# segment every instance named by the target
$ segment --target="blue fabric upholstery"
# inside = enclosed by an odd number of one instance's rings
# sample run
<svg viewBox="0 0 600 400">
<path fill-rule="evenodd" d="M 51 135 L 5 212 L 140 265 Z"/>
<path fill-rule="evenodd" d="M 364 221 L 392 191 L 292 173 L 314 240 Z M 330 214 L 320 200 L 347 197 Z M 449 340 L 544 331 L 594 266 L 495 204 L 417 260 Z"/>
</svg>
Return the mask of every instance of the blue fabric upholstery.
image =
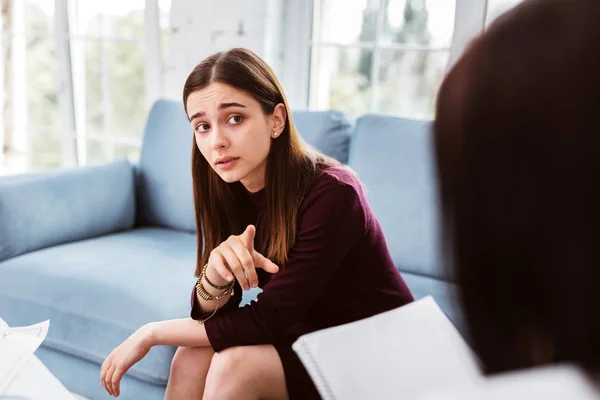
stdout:
<svg viewBox="0 0 600 400">
<path fill-rule="evenodd" d="M 193 204 L 193 197 L 191 171 L 191 153 L 193 141 L 193 132 L 188 120 L 181 102 L 166 100 L 159 100 L 152 106 L 146 127 L 137 178 L 138 185 L 139 209 L 139 219 L 142 225 L 153 225 L 191 232 L 196 232 Z"/>
<path fill-rule="evenodd" d="M 94 237 L 132 228 L 135 217 L 135 200 L 133 168 L 127 161 L 118 161 L 103 166 L 57 170 L 50 172 L 4 178 L 0 179 L 0 262 L 24 253 L 51 246 Z"/>
<path fill-rule="evenodd" d="M 352 132 L 353 124 L 342 112 L 336 111 L 324 111 L 320 112 L 304 111 L 293 111 L 292 117 L 297 129 L 304 141 L 324 154 L 337 160 L 343 163 L 348 163 L 348 154 Z"/>
<path fill-rule="evenodd" d="M 0 264 L 0 314 L 11 326 L 22 326 L 50 318 L 51 324 L 44 346 L 96 363 L 98 367 L 110 352 L 138 328 L 148 322 L 189 316 L 191 290 L 195 281 L 196 237 L 192 234 L 157 228 L 142 228 L 122 233 L 56 246 L 17 257 Z M 131 369 L 129 375 L 153 384 L 166 384 L 174 348 L 160 346 L 152 349 L 149 355 Z M 90 384 L 98 385 L 98 378 Z"/>
<path fill-rule="evenodd" d="M 46 347 L 43 345 L 36 351 L 36 355 L 69 390 L 75 393 L 82 394 L 87 398 L 97 400 L 104 400 L 113 399 L 99 383 L 100 370 L 97 364 L 69 354 Z M 163 400 L 165 395 L 165 386 L 153 384 L 133 378 L 126 374 L 121 381 L 121 392 L 118 400 Z"/>
<path fill-rule="evenodd" d="M 368 198 L 374 212 L 381 224 L 385 234 L 391 254 L 399 270 L 439 278 L 447 278 L 445 272 L 439 267 L 437 247 L 437 213 L 434 172 L 432 166 L 430 123 L 378 115 L 366 115 L 358 119 L 350 154 L 349 165 L 356 171 L 366 187 Z"/>
</svg>

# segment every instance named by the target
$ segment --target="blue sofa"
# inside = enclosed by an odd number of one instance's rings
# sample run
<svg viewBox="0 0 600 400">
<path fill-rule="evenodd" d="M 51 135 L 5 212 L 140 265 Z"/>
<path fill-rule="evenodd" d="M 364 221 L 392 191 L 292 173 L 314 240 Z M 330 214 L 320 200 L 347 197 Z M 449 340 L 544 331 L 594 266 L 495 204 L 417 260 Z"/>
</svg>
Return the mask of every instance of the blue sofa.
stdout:
<svg viewBox="0 0 600 400">
<path fill-rule="evenodd" d="M 146 127 L 140 161 L 135 166 L 124 160 L 103 165 L 0 178 L 0 316 L 13 326 L 27 325 L 47 319 L 51 322 L 48 337 L 36 354 L 70 390 L 93 399 L 110 398 L 99 384 L 100 365 L 109 352 L 139 327 L 151 321 L 188 316 L 196 253 L 196 244 L 190 164 L 192 131 L 180 102 L 160 100 L 152 107 Z M 363 180 L 373 209 L 384 229 L 393 259 L 416 298 L 431 294 L 460 329 L 462 324 L 456 305 L 456 287 L 441 267 L 437 243 L 437 225 L 435 183 L 432 165 L 430 123 L 378 115 L 365 115 L 353 121 L 338 111 L 310 112 L 294 112 L 294 121 L 305 141 L 327 154 L 351 166 Z M 174 349 L 160 346 L 155 348 L 123 378 L 121 399 L 163 399 Z M 245 293 L 245 303 L 257 293 Z"/>
</svg>

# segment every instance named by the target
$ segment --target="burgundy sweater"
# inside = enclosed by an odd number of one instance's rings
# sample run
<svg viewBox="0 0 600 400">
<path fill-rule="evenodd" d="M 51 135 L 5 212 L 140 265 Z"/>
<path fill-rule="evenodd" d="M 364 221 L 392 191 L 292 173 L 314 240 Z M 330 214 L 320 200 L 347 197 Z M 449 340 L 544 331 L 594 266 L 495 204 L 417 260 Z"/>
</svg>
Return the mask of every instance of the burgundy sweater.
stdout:
<svg viewBox="0 0 600 400">
<path fill-rule="evenodd" d="M 380 225 L 369 206 L 360 182 L 350 171 L 338 168 L 325 170 L 318 175 L 308 192 L 299 210 L 296 241 L 288 256 L 288 262 L 280 267 L 279 272 L 272 275 L 258 268 L 259 285 L 263 290 L 255 301 L 240 308 L 242 288 L 236 283 L 235 294 L 222 309 L 205 323 L 208 338 L 215 352 L 234 346 L 291 343 L 303 334 L 365 318 L 410 303 L 413 298 L 392 260 Z M 256 248 L 265 241 L 266 233 L 261 228 L 264 223 L 260 212 L 264 199 L 264 190 L 254 194 L 244 191 L 249 207 L 244 212 L 248 223 L 257 225 Z M 201 313 L 193 290 L 191 318 L 205 319 L 211 312 Z"/>
</svg>

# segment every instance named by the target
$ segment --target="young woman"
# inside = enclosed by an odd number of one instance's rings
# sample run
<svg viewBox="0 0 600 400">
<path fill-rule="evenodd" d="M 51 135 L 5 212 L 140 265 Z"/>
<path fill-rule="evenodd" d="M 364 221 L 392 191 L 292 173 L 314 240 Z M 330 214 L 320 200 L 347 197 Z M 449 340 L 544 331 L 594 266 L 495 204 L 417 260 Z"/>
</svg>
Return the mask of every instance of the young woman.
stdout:
<svg viewBox="0 0 600 400">
<path fill-rule="evenodd" d="M 600 312 L 598 251 L 600 219 L 600 192 L 597 187 L 600 170 L 600 23 L 600 0 L 525 0 L 522 4 L 502 16 L 473 42 L 445 80 L 439 94 L 435 127 L 435 144 L 446 240 L 460 288 L 466 317 L 475 347 L 487 372 L 492 373 L 561 362 L 574 363 L 598 378 L 600 371 Z"/>
<path fill-rule="evenodd" d="M 391 259 L 380 225 L 369 207 L 360 181 L 350 169 L 312 150 L 302 142 L 291 118 L 290 110 L 278 80 L 265 62 L 248 50 L 234 49 L 207 58 L 192 71 L 184 87 L 183 102 L 194 133 L 192 168 L 198 241 L 197 283 L 193 293 L 191 318 L 151 323 L 141 328 L 110 354 L 102 367 L 101 380 L 109 394 L 118 395 L 120 377 L 154 345 L 169 345 L 179 347 L 173 360 L 166 399 L 311 399 L 320 398 L 306 371 L 291 348 L 292 343 L 303 334 L 364 318 L 412 302 L 412 296 Z M 264 289 L 257 301 L 240 308 L 242 291 L 256 287 Z"/>
</svg>

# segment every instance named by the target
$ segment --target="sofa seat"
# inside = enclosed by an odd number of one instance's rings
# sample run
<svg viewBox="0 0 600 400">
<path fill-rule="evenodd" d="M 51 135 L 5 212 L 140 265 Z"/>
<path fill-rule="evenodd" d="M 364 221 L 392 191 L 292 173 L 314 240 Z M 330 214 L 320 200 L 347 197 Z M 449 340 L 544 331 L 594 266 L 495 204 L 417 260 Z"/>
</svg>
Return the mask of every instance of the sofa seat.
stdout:
<svg viewBox="0 0 600 400">
<path fill-rule="evenodd" d="M 0 263 L 0 315 L 12 326 L 22 326 L 50 319 L 50 330 L 43 346 L 100 364 L 109 353 L 139 327 L 148 322 L 189 316 L 190 292 L 195 280 L 196 238 L 193 234 L 158 228 L 142 228 L 57 246 L 25 254 Z M 159 345 L 129 371 L 130 376 L 155 384 L 166 384 L 174 348 Z"/>
</svg>

